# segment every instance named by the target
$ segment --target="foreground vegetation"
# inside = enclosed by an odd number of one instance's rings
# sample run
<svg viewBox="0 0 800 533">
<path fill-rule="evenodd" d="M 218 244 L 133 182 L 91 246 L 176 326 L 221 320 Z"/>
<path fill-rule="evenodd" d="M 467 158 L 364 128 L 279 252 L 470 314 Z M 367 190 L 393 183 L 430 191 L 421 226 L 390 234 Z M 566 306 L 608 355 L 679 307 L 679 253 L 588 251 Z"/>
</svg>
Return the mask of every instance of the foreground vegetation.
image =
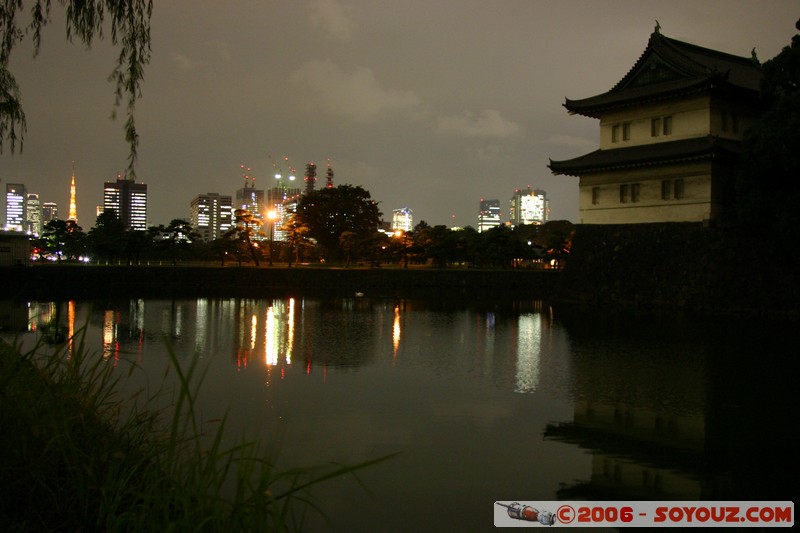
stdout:
<svg viewBox="0 0 800 533">
<path fill-rule="evenodd" d="M 65 347 L 43 357 L 37 348 L 21 354 L 18 346 L 0 343 L 0 521 L 6 531 L 301 531 L 307 512 L 324 512 L 312 499 L 309 491 L 315 484 L 350 473 L 386 458 L 348 466 L 339 465 L 279 471 L 259 443 L 242 439 L 231 445 L 225 433 L 225 419 L 217 420 L 211 433 L 197 422 L 193 404 L 203 376 L 196 364 L 182 370 L 173 356 L 172 360 L 181 385 L 173 395 L 172 414 L 150 408 L 157 397 L 120 400 L 113 391 L 119 377 L 101 358 L 87 356 L 81 333 L 74 340 L 74 354 L 70 358 Z"/>
</svg>

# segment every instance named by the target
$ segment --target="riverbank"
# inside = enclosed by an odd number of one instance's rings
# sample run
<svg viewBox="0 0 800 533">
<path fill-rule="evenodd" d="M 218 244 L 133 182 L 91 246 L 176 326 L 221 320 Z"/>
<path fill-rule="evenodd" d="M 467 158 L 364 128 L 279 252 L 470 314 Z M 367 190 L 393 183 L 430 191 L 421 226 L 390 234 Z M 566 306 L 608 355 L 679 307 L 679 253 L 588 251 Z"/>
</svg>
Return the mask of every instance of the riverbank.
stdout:
<svg viewBox="0 0 800 533">
<path fill-rule="evenodd" d="M 348 297 L 357 294 L 373 297 L 493 298 L 504 297 L 542 299 L 565 306 L 590 309 L 624 309 L 639 312 L 682 312 L 704 314 L 740 314 L 799 318 L 798 261 L 778 252 L 766 251 L 748 240 L 719 229 L 691 223 L 625 225 L 577 225 L 570 255 L 563 271 L 518 269 L 492 270 L 461 268 L 437 269 L 425 267 L 403 268 L 345 268 L 304 266 L 289 268 L 282 266 L 155 265 L 137 266 L 59 265 L 52 264 L 2 269 L 1 274 L 7 299 L 90 299 L 120 297 L 154 298 L 309 296 L 331 295 Z"/>
</svg>

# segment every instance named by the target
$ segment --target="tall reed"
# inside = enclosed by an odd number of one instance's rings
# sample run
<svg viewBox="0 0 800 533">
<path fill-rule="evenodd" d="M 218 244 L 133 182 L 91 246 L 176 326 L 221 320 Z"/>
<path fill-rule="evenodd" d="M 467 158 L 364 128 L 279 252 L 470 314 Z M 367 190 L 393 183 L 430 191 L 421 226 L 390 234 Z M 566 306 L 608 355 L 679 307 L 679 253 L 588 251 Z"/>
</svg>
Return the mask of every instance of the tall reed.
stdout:
<svg viewBox="0 0 800 533">
<path fill-rule="evenodd" d="M 123 376 L 101 358 L 89 355 L 84 345 L 85 327 L 74 336 L 72 355 L 68 357 L 66 344 L 44 356 L 40 345 L 24 352 L 17 343 L 0 345 L 0 523 L 6 531 L 301 531 L 308 512 L 324 513 L 324 505 L 314 500 L 311 488 L 320 483 L 349 474 L 358 482 L 357 471 L 389 459 L 390 455 L 351 465 L 332 464 L 285 470 L 278 468 L 262 443 L 242 437 L 232 442 L 226 432 L 226 416 L 218 420 L 210 433 L 199 421 L 194 404 L 206 373 L 196 358 L 184 369 L 170 347 L 168 351 L 178 384 L 170 410 L 153 406 L 164 390 L 150 397 L 119 398 L 114 387 Z"/>
</svg>

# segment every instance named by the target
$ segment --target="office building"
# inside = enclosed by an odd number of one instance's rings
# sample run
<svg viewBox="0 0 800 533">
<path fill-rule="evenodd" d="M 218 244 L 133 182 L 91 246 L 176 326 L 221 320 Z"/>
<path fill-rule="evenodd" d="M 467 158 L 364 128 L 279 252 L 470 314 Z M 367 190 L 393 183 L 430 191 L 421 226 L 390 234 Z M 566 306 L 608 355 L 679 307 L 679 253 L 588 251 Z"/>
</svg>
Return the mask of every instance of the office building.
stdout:
<svg viewBox="0 0 800 533">
<path fill-rule="evenodd" d="M 26 196 L 26 222 L 25 231 L 31 234 L 38 236 L 42 234 L 43 225 L 42 220 L 42 208 L 38 194 L 32 193 L 28 193 Z"/>
<path fill-rule="evenodd" d="M 391 229 L 394 231 L 409 231 L 413 230 L 413 211 L 407 207 L 397 209 L 394 209 L 392 213 L 392 222 Z"/>
<path fill-rule="evenodd" d="M 26 205 L 27 191 L 24 184 L 14 183 L 8 183 L 6 186 L 6 217 L 5 226 L 6 230 L 23 232 L 26 231 Z"/>
<path fill-rule="evenodd" d="M 221 195 L 217 193 L 206 193 L 195 197 L 191 202 L 190 209 L 190 222 L 195 232 L 199 234 L 204 242 L 212 241 L 222 237 L 232 226 L 232 197 L 228 195 Z"/>
<path fill-rule="evenodd" d="M 481 199 L 480 202 L 478 221 L 478 231 L 483 232 L 488 230 L 501 224 L 501 215 L 500 200 L 496 199 Z"/>
<path fill-rule="evenodd" d="M 126 229 L 142 231 L 147 230 L 147 184 L 137 183 L 133 180 L 118 174 L 115 182 L 104 182 L 103 209 L 114 211 Z"/>
<path fill-rule="evenodd" d="M 54 202 L 43 202 L 42 205 L 42 223 L 44 227 L 48 222 L 58 219 L 58 205 Z"/>
<path fill-rule="evenodd" d="M 245 209 L 249 211 L 259 220 L 263 220 L 264 216 L 264 191 L 256 188 L 255 177 L 245 176 L 244 186 L 236 191 L 235 196 L 234 210 L 239 209 Z"/>
<path fill-rule="evenodd" d="M 531 189 L 529 185 L 526 189 L 516 189 L 509 203 L 510 211 L 510 221 L 512 225 L 528 225 L 532 224 L 537 225 L 543 224 L 549 220 L 549 201 L 547 200 L 545 191 L 537 189 Z"/>
</svg>

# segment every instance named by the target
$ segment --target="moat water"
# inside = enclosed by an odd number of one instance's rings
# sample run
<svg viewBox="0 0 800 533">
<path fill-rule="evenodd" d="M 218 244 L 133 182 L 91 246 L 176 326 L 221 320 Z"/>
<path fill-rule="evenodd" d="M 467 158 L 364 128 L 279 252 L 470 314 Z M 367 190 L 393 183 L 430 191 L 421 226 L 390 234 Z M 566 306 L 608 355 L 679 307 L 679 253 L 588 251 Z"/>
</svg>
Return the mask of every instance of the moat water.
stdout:
<svg viewBox="0 0 800 533">
<path fill-rule="evenodd" d="M 151 392 L 171 384 L 169 348 L 185 368 L 195 359 L 207 372 L 198 398 L 199 414 L 208 424 L 227 412 L 229 434 L 259 438 L 271 448 L 280 467 L 356 463 L 399 452 L 394 458 L 359 472 L 359 481 L 349 475 L 326 482 L 312 493 L 326 517 L 310 512 L 306 521 L 308 531 L 479 531 L 492 529 L 496 501 L 606 500 L 792 500 L 796 499 L 798 393 L 794 360 L 800 330 L 796 324 L 735 318 L 645 317 L 623 316 L 600 309 L 575 315 L 535 300 L 472 301 L 432 297 L 428 300 L 352 298 L 321 299 L 295 298 L 264 299 L 128 300 L 113 302 L 2 302 L 5 339 L 18 335 L 27 347 L 44 338 L 57 343 L 77 331 L 91 354 L 119 370 L 124 395 L 143 388 Z"/>
</svg>

